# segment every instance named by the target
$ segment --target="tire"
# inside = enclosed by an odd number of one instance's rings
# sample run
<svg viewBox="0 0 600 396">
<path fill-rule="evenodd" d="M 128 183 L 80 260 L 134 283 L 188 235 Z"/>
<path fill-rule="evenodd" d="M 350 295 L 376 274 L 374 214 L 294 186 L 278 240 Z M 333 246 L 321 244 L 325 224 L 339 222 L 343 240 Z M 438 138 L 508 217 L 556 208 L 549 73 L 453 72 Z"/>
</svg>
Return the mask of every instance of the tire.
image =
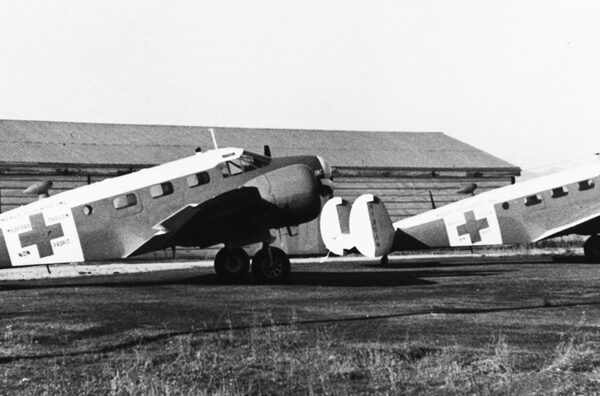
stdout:
<svg viewBox="0 0 600 396">
<path fill-rule="evenodd" d="M 257 282 L 270 284 L 281 283 L 288 278 L 290 271 L 290 261 L 288 255 L 283 250 L 273 247 L 270 247 L 259 250 L 252 259 L 252 273 Z"/>
<path fill-rule="evenodd" d="M 220 279 L 231 281 L 239 281 L 245 278 L 249 270 L 250 259 L 246 252 L 241 248 L 237 248 L 233 249 L 223 248 L 217 254 L 214 261 L 214 269 Z"/>
<path fill-rule="evenodd" d="M 585 257 L 591 261 L 596 263 L 600 263 L 600 235 L 593 235 L 589 238 L 588 238 L 584 245 L 584 251 Z"/>
</svg>

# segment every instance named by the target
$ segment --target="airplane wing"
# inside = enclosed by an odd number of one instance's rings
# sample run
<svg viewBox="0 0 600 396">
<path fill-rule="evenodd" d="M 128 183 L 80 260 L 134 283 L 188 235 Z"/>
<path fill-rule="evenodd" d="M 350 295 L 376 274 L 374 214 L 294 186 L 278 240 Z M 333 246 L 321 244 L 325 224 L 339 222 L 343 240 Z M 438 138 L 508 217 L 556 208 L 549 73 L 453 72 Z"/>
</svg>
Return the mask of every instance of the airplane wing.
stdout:
<svg viewBox="0 0 600 396">
<path fill-rule="evenodd" d="M 167 248 L 175 245 L 186 246 L 210 246 L 224 241 L 223 235 L 229 233 L 231 238 L 238 239 L 243 238 L 243 235 L 235 236 L 246 230 L 258 221 L 261 214 L 266 212 L 271 208 L 270 204 L 262 199 L 256 187 L 245 187 L 226 192 L 202 203 L 186 205 L 154 226 L 155 232 L 151 237 L 132 249 L 126 256 L 133 256 Z"/>
<path fill-rule="evenodd" d="M 548 230 L 536 238 L 533 242 L 537 242 L 543 240 L 563 235 L 572 234 L 591 235 L 597 233 L 600 228 L 600 202 L 586 208 L 585 214 L 579 213 L 574 213 L 565 218 L 562 225 L 553 228 Z"/>
</svg>

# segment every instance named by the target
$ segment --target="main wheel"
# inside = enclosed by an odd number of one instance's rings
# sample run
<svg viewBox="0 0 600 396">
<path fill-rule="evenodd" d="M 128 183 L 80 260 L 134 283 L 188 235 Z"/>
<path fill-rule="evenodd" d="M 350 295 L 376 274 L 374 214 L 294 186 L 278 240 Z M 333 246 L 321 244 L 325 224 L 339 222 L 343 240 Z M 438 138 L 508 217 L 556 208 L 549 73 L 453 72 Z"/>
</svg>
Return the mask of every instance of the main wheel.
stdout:
<svg viewBox="0 0 600 396">
<path fill-rule="evenodd" d="M 224 280 L 233 281 L 238 281 L 244 279 L 247 273 L 248 273 L 250 260 L 246 252 L 241 248 L 236 248 L 232 249 L 226 248 L 222 248 L 217 254 L 214 261 L 214 269 L 218 276 Z"/>
<path fill-rule="evenodd" d="M 584 245 L 584 251 L 585 257 L 594 262 L 600 262 L 600 235 L 592 235 L 587 240 Z"/>
<path fill-rule="evenodd" d="M 286 253 L 280 249 L 269 246 L 258 251 L 252 259 L 252 273 L 256 280 L 261 283 L 279 283 L 285 280 L 289 276 L 290 270 L 290 261 Z"/>
</svg>

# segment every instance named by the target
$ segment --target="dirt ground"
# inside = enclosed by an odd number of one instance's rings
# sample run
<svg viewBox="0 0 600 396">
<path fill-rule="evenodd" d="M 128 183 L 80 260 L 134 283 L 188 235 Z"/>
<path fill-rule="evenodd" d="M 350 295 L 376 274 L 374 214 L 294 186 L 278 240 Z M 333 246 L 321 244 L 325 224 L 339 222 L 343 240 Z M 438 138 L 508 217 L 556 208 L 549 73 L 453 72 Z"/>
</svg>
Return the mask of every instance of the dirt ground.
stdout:
<svg viewBox="0 0 600 396">
<path fill-rule="evenodd" d="M 455 347 L 463 351 L 483 349 L 500 338 L 520 357 L 520 369 L 524 370 L 555 352 L 557 346 L 573 333 L 585 334 L 586 342 L 600 343 L 600 265 L 588 264 L 573 258 L 502 257 L 498 258 L 407 259 L 395 257 L 385 268 L 375 262 L 357 261 L 331 262 L 305 261 L 292 264 L 291 280 L 285 285 L 225 284 L 219 282 L 210 267 L 203 265 L 164 271 L 76 277 L 52 281 L 0 281 L 0 374 L 4 371 L 2 384 L 13 392 L 30 392 L 34 383 L 44 380 L 44 369 L 61 360 L 66 367 L 81 365 L 81 359 L 89 355 L 104 361 L 145 348 L 147 353 L 160 354 L 161 345 L 176 338 L 228 332 L 229 336 L 255 328 L 285 328 L 291 326 L 301 332 L 324 331 L 340 345 L 375 344 L 392 346 L 407 342 L 425 349 Z M 61 389 L 78 389 L 76 383 Z M 276 382 L 269 389 L 274 392 L 278 390 Z M 356 388 L 362 392 L 371 388 Z"/>
</svg>

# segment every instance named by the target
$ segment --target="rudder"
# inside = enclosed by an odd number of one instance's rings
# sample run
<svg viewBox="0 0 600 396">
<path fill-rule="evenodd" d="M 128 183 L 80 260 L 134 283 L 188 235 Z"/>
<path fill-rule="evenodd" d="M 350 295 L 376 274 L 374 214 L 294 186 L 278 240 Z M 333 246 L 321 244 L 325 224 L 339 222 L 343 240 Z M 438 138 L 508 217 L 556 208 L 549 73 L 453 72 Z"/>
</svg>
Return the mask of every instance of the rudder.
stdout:
<svg viewBox="0 0 600 396">
<path fill-rule="evenodd" d="M 395 230 L 388 212 L 383 203 L 380 199 L 372 194 L 364 194 L 357 198 L 354 203 L 351 210 L 349 223 L 351 235 L 356 248 L 365 256 L 373 258 L 384 256 L 392 250 L 395 236 Z"/>
<path fill-rule="evenodd" d="M 321 211 L 320 224 L 321 237 L 327 249 L 333 253 L 342 256 L 348 250 L 352 249 L 355 245 L 350 232 L 349 221 L 351 207 L 348 202 L 339 197 L 335 197 L 326 202 Z"/>
</svg>

